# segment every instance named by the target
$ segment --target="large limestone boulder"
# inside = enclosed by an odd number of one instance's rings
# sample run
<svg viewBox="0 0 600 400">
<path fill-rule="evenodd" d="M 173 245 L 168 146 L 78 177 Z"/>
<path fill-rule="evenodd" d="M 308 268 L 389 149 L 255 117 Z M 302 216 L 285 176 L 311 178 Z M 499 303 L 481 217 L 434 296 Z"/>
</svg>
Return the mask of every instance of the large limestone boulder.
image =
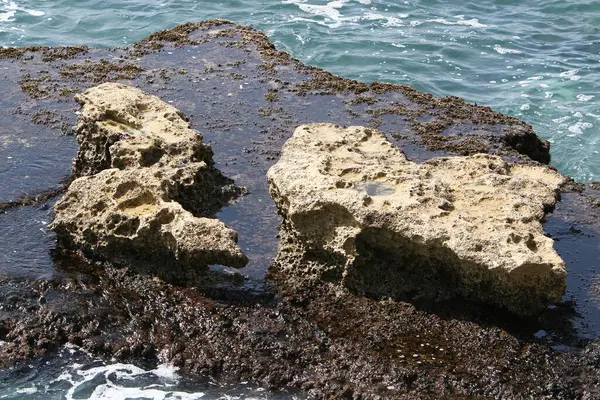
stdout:
<svg viewBox="0 0 600 400">
<path fill-rule="evenodd" d="M 155 165 L 176 167 L 192 162 L 212 162 L 212 152 L 209 146 L 202 143 L 203 136 L 198 132 L 189 128 L 189 124 L 181 112 L 155 96 L 149 95 L 138 89 L 123 84 L 113 83 L 105 83 L 76 95 L 75 100 L 82 106 L 75 128 L 80 149 L 74 162 L 74 174 L 79 175 L 92 175 L 106 168 L 115 167 L 121 169 L 141 168 Z"/>
<path fill-rule="evenodd" d="M 161 172 L 173 198 L 197 215 L 209 215 L 214 213 L 227 201 L 240 195 L 241 189 L 233 185 L 233 181 L 223 176 L 213 165 L 213 153 L 210 145 L 204 144 L 202 135 L 197 131 L 189 128 L 189 123 L 180 111 L 155 96 L 149 95 L 138 89 L 117 83 L 104 83 L 75 96 L 76 101 L 82 106 L 75 129 L 79 146 L 79 150 L 73 164 L 73 172 L 75 176 L 93 175 L 106 168 L 131 169 L 153 168 Z"/>
<path fill-rule="evenodd" d="M 55 206 L 56 216 L 52 226 L 63 246 L 82 250 L 87 255 L 119 263 L 147 267 L 151 264 L 167 270 L 175 266 L 182 266 L 200 270 L 213 263 L 243 268 L 248 260 L 237 245 L 237 233 L 219 221 L 209 217 L 229 199 L 242 191 L 213 166 L 211 147 L 203 143 L 200 133 L 191 129 L 179 111 L 157 98 L 132 87 L 115 83 L 106 83 L 90 89 L 75 97 L 82 106 L 76 129 L 80 149 L 74 163 L 74 174 L 79 177 L 70 186 L 66 194 Z"/>
<path fill-rule="evenodd" d="M 546 166 L 509 164 L 498 157 L 483 154 L 466 157 L 443 157 L 419 164 L 407 160 L 403 152 L 377 131 L 360 127 L 343 128 L 328 123 L 300 126 L 284 146 L 281 159 L 267 172 L 271 195 L 284 219 L 280 252 L 274 264 L 275 268 L 285 275 L 316 279 L 340 280 L 346 287 L 364 294 L 380 297 L 411 298 L 418 297 L 441 299 L 457 295 L 500 306 L 519 314 L 533 313 L 548 301 L 559 300 L 565 288 L 566 266 L 553 247 L 553 240 L 544 235 L 542 224 L 545 214 L 555 204 L 559 187 L 564 181 L 563 177 Z"/>
</svg>

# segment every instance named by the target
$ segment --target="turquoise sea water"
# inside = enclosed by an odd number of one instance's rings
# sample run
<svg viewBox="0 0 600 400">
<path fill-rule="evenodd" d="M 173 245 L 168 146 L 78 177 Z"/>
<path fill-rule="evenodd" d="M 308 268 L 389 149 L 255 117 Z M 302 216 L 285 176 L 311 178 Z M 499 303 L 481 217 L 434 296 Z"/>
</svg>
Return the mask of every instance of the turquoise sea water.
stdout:
<svg viewBox="0 0 600 400">
<path fill-rule="evenodd" d="M 110 0 L 0 0 L 0 45 L 86 45 L 108 47 L 127 45 L 151 33 L 180 23 L 218 17 L 253 26 L 266 32 L 279 48 L 286 50 L 306 63 L 319 66 L 340 75 L 368 82 L 377 80 L 409 84 L 420 90 L 440 95 L 455 95 L 520 118 L 532 124 L 538 134 L 551 141 L 553 161 L 560 171 L 582 181 L 600 180 L 600 2 L 593 0 L 486 0 L 482 1 L 440 0 L 383 1 L 377 0 L 235 0 L 230 1 Z"/>
</svg>

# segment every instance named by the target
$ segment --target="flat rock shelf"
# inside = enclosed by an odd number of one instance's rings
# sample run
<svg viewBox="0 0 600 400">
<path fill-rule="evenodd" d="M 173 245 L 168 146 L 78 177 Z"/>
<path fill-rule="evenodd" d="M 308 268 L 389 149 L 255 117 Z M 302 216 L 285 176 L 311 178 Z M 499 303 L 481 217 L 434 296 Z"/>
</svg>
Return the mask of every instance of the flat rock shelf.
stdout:
<svg viewBox="0 0 600 400">
<path fill-rule="evenodd" d="M 221 19 L 181 25 L 152 35 L 138 43 L 123 49 L 96 49 L 81 47 L 40 47 L 0 49 L 0 83 L 3 111 L 0 115 L 0 237 L 3 251 L 0 260 L 0 365 L 7 366 L 57 351 L 65 343 L 73 343 L 94 355 L 126 361 L 170 362 L 189 375 L 209 375 L 226 382 L 248 380 L 273 389 L 294 386 L 317 398 L 413 399 L 522 398 L 592 399 L 600 397 L 600 338 L 599 187 L 568 181 L 560 186 L 559 200 L 542 221 L 545 234 L 554 240 L 554 248 L 567 267 L 566 294 L 536 317 L 522 318 L 493 307 L 455 298 L 441 302 L 417 298 L 405 301 L 366 296 L 342 288 L 334 280 L 300 283 L 268 267 L 278 252 L 280 218 L 269 194 L 266 171 L 280 159 L 282 147 L 299 125 L 320 122 L 377 129 L 412 162 L 422 163 L 435 157 L 487 153 L 514 164 L 533 165 L 549 162 L 549 146 L 525 123 L 455 97 L 438 98 L 407 87 L 383 83 L 363 84 L 303 64 L 275 48 L 263 33 Z M 249 261 L 240 273 L 218 265 L 210 268 L 211 279 L 192 276 L 177 285 L 147 274 L 57 250 L 55 234 L 46 227 L 53 219 L 51 209 L 71 181 L 72 160 L 77 154 L 77 140 L 70 134 L 80 108 L 73 96 L 101 83 L 117 81 L 143 90 L 181 111 L 214 151 L 214 167 L 249 192 L 234 203 L 207 216 L 221 221 L 239 234 L 238 245 Z"/>
</svg>

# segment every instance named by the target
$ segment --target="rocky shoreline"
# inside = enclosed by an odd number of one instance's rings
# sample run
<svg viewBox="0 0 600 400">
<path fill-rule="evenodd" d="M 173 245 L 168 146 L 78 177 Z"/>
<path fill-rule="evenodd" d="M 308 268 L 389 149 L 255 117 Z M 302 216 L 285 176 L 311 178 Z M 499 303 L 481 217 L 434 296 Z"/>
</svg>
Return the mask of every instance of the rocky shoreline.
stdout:
<svg viewBox="0 0 600 400">
<path fill-rule="evenodd" d="M 426 298 L 403 301 L 383 300 L 351 291 L 330 280 L 297 280 L 276 267 L 266 272 L 277 252 L 279 216 L 269 194 L 266 172 L 281 156 L 281 149 L 298 125 L 325 121 L 344 126 L 363 126 L 380 131 L 411 160 L 420 163 L 435 157 L 487 153 L 515 164 L 534 167 L 549 160 L 549 147 L 527 124 L 453 97 L 439 99 L 404 86 L 376 83 L 368 85 L 338 77 L 306 65 L 277 50 L 261 32 L 221 20 L 182 25 L 153 35 L 126 49 L 48 48 L 0 49 L 4 112 L 0 114 L 4 148 L 25 161 L 45 152 L 47 144 L 69 139 L 74 145 L 62 146 L 50 155 L 55 167 L 42 172 L 38 180 L 23 181 L 28 167 L 9 169 L 2 192 L 0 225 L 14 223 L 54 201 L 44 194 L 60 190 L 60 179 L 68 176 L 75 153 L 74 139 L 59 135 L 74 123 L 78 107 L 71 96 L 104 82 L 119 81 L 153 94 L 182 111 L 212 146 L 216 168 L 250 192 L 236 203 L 212 214 L 239 233 L 239 247 L 247 256 L 246 278 L 236 272 L 210 269 L 209 275 L 190 276 L 174 285 L 152 275 L 98 261 L 89 263 L 77 254 L 53 252 L 51 277 L 4 276 L 0 282 L 0 361 L 4 366 L 53 352 L 65 343 L 73 343 L 97 355 L 130 361 L 171 362 L 188 374 L 209 375 L 226 381 L 249 380 L 272 388 L 297 387 L 318 398 L 590 398 L 599 397 L 598 303 L 597 270 L 600 195 L 594 185 L 587 186 L 568 181 L 560 186 L 560 200 L 543 220 L 545 234 L 552 237 L 568 272 L 566 297 L 536 318 L 521 319 L 494 307 L 456 299 L 440 302 Z M 585 336 L 574 322 L 577 313 L 588 327 Z M 17 238 L 5 237 L 8 254 Z M 532 335 L 540 330 L 550 333 L 542 340 Z M 46 248 L 39 255 L 50 258 Z"/>
</svg>

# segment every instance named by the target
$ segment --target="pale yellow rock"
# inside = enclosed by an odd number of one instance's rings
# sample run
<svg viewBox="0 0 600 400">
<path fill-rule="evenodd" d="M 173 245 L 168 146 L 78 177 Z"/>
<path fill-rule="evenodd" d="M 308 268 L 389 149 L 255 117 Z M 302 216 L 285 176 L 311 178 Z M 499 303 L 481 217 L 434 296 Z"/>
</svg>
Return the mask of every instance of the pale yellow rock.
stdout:
<svg viewBox="0 0 600 400">
<path fill-rule="evenodd" d="M 147 167 L 156 164 L 176 168 L 196 162 L 205 162 L 212 165 L 212 152 L 211 147 L 202 143 L 202 136 L 198 131 L 192 130 L 180 111 L 155 96 L 147 94 L 136 88 L 116 83 L 104 83 L 75 96 L 75 100 L 82 106 L 75 130 L 80 147 L 74 166 L 75 175 L 90 175 L 110 167 L 121 169 Z"/>
<path fill-rule="evenodd" d="M 237 234 L 220 221 L 210 218 L 195 217 L 178 203 L 169 200 L 162 188 L 163 180 L 154 176 L 153 169 L 129 170 L 107 169 L 97 174 L 76 179 L 71 185 L 67 193 L 55 206 L 56 217 L 52 225 L 60 238 L 70 247 L 75 247 L 110 260 L 129 264 L 135 260 L 153 260 L 162 262 L 166 266 L 175 263 L 194 268 L 198 268 L 212 264 L 220 264 L 243 268 L 247 259 L 237 245 Z"/>
<path fill-rule="evenodd" d="M 294 262 L 294 252 L 319 252 L 328 264 L 339 264 L 339 277 L 346 286 L 366 294 L 397 297 L 417 296 L 442 298 L 456 294 L 502 306 L 521 314 L 533 313 L 547 301 L 559 300 L 565 288 L 566 266 L 554 249 L 552 240 L 544 235 L 541 223 L 547 210 L 555 204 L 559 187 L 564 181 L 564 177 L 547 167 L 508 164 L 497 156 L 483 155 L 439 158 L 420 164 L 408 161 L 402 151 L 391 143 L 378 131 L 357 127 L 343 128 L 328 124 L 313 124 L 299 127 L 285 145 L 281 158 L 268 172 L 271 194 L 284 218 L 284 239 L 303 242 L 295 251 L 284 245 L 275 266 L 290 273 L 313 274 L 323 272 L 313 263 Z M 296 254 L 296 258 L 306 258 L 305 254 Z"/>
<path fill-rule="evenodd" d="M 144 93 L 138 89 L 115 83 L 104 83 L 75 97 L 82 106 L 76 129 L 80 149 L 74 164 L 74 173 L 80 177 L 73 182 L 64 196 L 55 206 L 56 216 L 52 226 L 63 246 L 79 249 L 90 256 L 124 264 L 142 266 L 155 265 L 150 270 L 169 270 L 176 266 L 200 270 L 214 263 L 242 268 L 248 260 L 237 245 L 237 233 L 216 219 L 208 218 L 231 197 L 241 192 L 214 167 L 210 146 L 204 144 L 199 133 L 191 129 L 179 111 L 155 97 Z"/>
</svg>

